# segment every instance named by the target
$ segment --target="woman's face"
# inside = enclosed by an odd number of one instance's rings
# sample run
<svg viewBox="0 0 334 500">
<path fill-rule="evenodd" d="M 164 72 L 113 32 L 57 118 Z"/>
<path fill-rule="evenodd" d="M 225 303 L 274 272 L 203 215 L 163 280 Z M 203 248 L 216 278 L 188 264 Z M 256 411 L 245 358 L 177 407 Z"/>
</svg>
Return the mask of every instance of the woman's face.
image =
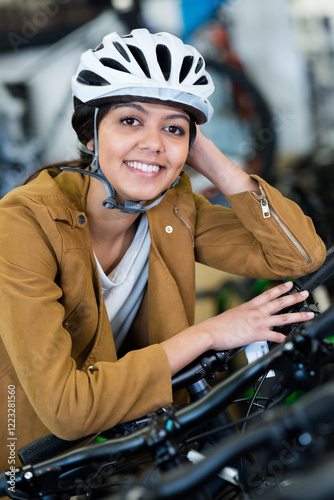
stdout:
<svg viewBox="0 0 334 500">
<path fill-rule="evenodd" d="M 125 200 L 137 201 L 152 200 L 172 184 L 182 170 L 189 151 L 190 120 L 188 114 L 181 109 L 167 106 L 163 104 L 132 102 L 119 104 L 111 108 L 107 114 L 100 122 L 98 133 L 100 165 L 106 177 L 115 190 L 117 200 L 121 202 Z M 92 139 L 87 145 L 89 149 L 94 150 L 94 143 Z"/>
</svg>

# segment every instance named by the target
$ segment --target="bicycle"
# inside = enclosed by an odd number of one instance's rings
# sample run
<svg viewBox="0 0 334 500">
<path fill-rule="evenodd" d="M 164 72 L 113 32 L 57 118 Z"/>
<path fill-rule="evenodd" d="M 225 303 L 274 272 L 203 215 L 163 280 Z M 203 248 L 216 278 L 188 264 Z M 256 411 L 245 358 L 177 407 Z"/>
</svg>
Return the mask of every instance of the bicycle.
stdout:
<svg viewBox="0 0 334 500">
<path fill-rule="evenodd" d="M 333 399 L 333 382 L 323 386 L 324 366 L 331 366 L 334 360 L 334 344 L 324 339 L 334 333 L 334 305 L 324 313 L 318 313 L 314 321 L 301 325 L 292 325 L 285 342 L 271 348 L 266 355 L 235 373 L 212 389 L 207 382 L 217 371 L 226 370 L 230 361 L 241 349 L 237 349 L 221 353 L 209 352 L 173 378 L 174 390 L 187 386 L 193 401 L 184 407 L 175 409 L 168 408 L 129 423 L 122 424 L 103 434 L 111 439 L 74 450 L 53 458 L 42 457 L 38 448 L 45 439 L 38 440 L 20 451 L 24 466 L 15 471 L 16 494 L 9 490 L 6 473 L 0 474 L 0 494 L 8 494 L 12 498 L 66 497 L 85 493 L 87 498 L 99 498 L 103 495 L 121 494 L 115 488 L 124 484 L 129 491 L 135 487 L 145 492 L 145 498 L 229 498 L 227 494 L 247 495 L 243 498 L 256 498 L 259 491 L 263 494 L 274 488 L 275 478 L 263 472 L 269 456 L 273 461 L 281 452 L 282 439 L 286 440 L 293 452 L 287 471 L 309 462 L 309 453 L 292 447 L 291 441 L 306 432 L 315 434 L 321 443 L 321 432 L 328 436 L 333 430 L 333 419 L 329 410 L 324 411 L 319 401 Z M 328 251 L 325 263 L 318 271 L 296 281 L 291 294 L 305 288 L 311 291 L 334 273 L 334 247 Z M 253 396 L 247 400 L 249 407 L 257 410 L 248 413 L 241 421 L 232 421 L 226 409 L 253 383 L 257 386 Z M 258 395 L 267 372 L 272 369 L 276 372 L 276 381 L 269 396 Z M 276 408 L 294 391 L 311 392 L 291 407 Z M 56 448 L 51 449 L 51 454 L 59 453 L 79 442 L 64 442 L 56 438 Z M 148 461 L 154 463 L 154 467 L 143 473 L 143 478 L 135 478 L 140 466 Z M 239 427 L 246 422 L 259 422 L 259 418 L 270 420 L 251 430 Z M 262 447 L 278 433 L 281 438 L 275 441 L 275 447 Z M 316 309 L 313 304 L 300 303 L 298 309 Z M 310 419 L 299 420 L 306 407 L 310 413 Z M 254 448 L 258 449 L 254 466 L 250 458 Z M 189 460 L 200 460 L 199 464 L 190 466 Z M 222 478 L 216 478 L 216 474 L 223 469 Z M 55 436 L 46 437 L 50 445 Z M 317 445 L 309 449 L 317 453 Z M 330 444 L 327 454 L 331 451 L 334 443 Z M 315 386 L 319 390 L 320 397 L 314 390 Z M 323 423 L 319 434 L 319 422 Z M 206 452 L 214 443 L 214 449 Z"/>
</svg>

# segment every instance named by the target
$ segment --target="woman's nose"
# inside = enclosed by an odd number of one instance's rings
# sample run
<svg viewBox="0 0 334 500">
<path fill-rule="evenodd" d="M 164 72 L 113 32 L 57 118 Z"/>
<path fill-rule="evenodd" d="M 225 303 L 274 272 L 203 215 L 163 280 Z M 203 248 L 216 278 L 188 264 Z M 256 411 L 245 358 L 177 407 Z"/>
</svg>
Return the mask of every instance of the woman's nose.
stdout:
<svg viewBox="0 0 334 500">
<path fill-rule="evenodd" d="M 141 136 L 138 142 L 138 147 L 141 149 L 147 149 L 155 153 L 160 153 L 164 151 L 164 145 L 163 141 L 162 132 L 154 127 L 144 127 L 142 131 Z"/>
</svg>

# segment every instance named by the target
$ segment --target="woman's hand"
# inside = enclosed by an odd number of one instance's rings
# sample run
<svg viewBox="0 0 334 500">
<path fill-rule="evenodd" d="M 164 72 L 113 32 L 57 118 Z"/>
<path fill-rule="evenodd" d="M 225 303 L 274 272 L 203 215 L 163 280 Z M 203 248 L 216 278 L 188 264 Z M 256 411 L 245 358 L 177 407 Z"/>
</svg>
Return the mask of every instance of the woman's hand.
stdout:
<svg viewBox="0 0 334 500">
<path fill-rule="evenodd" d="M 306 321 L 313 318 L 314 314 L 310 312 L 284 313 L 278 314 L 281 310 L 294 305 L 305 300 L 309 294 L 305 291 L 289 295 L 285 295 L 293 286 L 293 282 L 287 282 L 264 292 L 250 301 L 226 311 L 215 317 L 205 320 L 182 331 L 161 344 L 165 351 L 170 365 L 172 375 L 180 370 L 206 351 L 211 350 L 223 351 L 247 345 L 256 341 L 271 341 L 279 343 L 283 342 L 286 337 L 282 334 L 271 330 L 278 326 Z"/>
<path fill-rule="evenodd" d="M 206 170 L 205 165 L 202 165 L 201 157 L 205 152 L 209 144 L 209 139 L 206 138 L 201 131 L 200 127 L 196 124 L 196 137 L 194 142 L 190 150 L 187 157 L 186 164 L 191 167 L 195 170 L 204 175 Z"/>
<path fill-rule="evenodd" d="M 225 195 L 230 195 L 245 191 L 254 191 L 259 193 L 258 183 L 245 172 L 224 155 L 215 145 L 212 141 L 205 137 L 197 125 L 197 131 L 196 138 L 192 147 L 189 152 L 186 162 L 186 164 L 208 179 Z"/>
<path fill-rule="evenodd" d="M 313 318 L 314 314 L 310 312 L 303 312 L 275 314 L 284 309 L 294 305 L 305 300 L 309 295 L 307 291 L 296 293 L 289 295 L 283 295 L 293 287 L 293 282 L 287 282 L 268 290 L 251 300 L 227 311 L 214 318 L 207 320 L 208 324 L 205 328 L 210 328 L 213 338 L 212 348 L 216 350 L 225 350 L 245 345 L 257 341 L 264 340 L 278 342 L 283 342 L 286 337 L 282 334 L 274 331 L 273 328 L 283 325 L 306 321 Z"/>
</svg>

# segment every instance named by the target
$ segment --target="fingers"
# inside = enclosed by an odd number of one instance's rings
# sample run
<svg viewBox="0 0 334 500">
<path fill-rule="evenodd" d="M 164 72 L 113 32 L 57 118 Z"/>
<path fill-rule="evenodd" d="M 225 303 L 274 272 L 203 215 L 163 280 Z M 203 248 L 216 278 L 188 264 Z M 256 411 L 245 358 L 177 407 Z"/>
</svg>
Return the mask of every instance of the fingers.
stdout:
<svg viewBox="0 0 334 500">
<path fill-rule="evenodd" d="M 301 312 L 297 313 L 293 313 L 283 314 L 276 315 L 271 317 L 270 322 L 270 327 L 274 327 L 281 326 L 287 324 L 299 323 L 301 322 L 308 321 L 314 318 L 314 313 L 312 312 Z"/>
<path fill-rule="evenodd" d="M 293 282 L 286 282 L 270 289 L 251 300 L 240 305 L 231 310 L 225 312 L 220 316 L 223 321 L 222 325 L 225 332 L 233 332 L 233 338 L 230 342 L 234 347 L 259 340 L 267 340 L 279 343 L 283 342 L 287 336 L 279 332 L 275 331 L 275 327 L 291 324 L 304 322 L 310 320 L 314 317 L 314 313 L 305 311 L 301 312 L 285 312 L 297 310 L 294 305 L 305 301 L 309 294 L 307 290 L 296 293 L 288 293 L 293 287 Z M 224 337 L 225 344 L 229 344 L 227 333 Z"/>
<path fill-rule="evenodd" d="M 253 299 L 254 305 L 260 306 L 261 305 L 265 304 L 274 300 L 279 297 L 288 292 L 292 289 L 293 285 L 293 282 L 286 282 L 284 283 L 276 286 L 267 290 L 259 295 Z"/>
<path fill-rule="evenodd" d="M 304 290 L 304 291 L 285 296 L 278 297 L 278 298 L 270 302 L 267 306 L 267 310 L 270 314 L 274 314 L 282 310 L 304 301 L 309 295 L 308 291 Z"/>
<path fill-rule="evenodd" d="M 263 293 L 252 303 L 257 307 L 258 311 L 262 311 L 268 317 L 264 321 L 265 325 L 270 328 L 274 328 L 283 325 L 304 322 L 313 319 L 315 313 L 309 312 L 284 312 L 288 309 L 301 302 L 304 302 L 309 295 L 308 291 L 305 290 L 297 293 L 287 294 L 293 287 L 293 282 L 288 282 L 279 285 Z M 282 340 L 276 340 L 272 339 L 276 342 Z M 280 310 L 283 313 L 279 314 Z"/>
<path fill-rule="evenodd" d="M 293 282 L 288 282 L 279 285 L 263 293 L 257 297 L 252 301 L 254 306 L 261 307 L 269 314 L 274 314 L 288 307 L 290 307 L 298 303 L 303 302 L 307 298 L 309 294 L 307 290 L 302 291 L 297 293 L 287 294 L 293 286 Z"/>
</svg>

